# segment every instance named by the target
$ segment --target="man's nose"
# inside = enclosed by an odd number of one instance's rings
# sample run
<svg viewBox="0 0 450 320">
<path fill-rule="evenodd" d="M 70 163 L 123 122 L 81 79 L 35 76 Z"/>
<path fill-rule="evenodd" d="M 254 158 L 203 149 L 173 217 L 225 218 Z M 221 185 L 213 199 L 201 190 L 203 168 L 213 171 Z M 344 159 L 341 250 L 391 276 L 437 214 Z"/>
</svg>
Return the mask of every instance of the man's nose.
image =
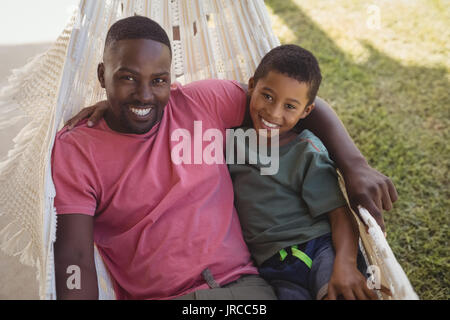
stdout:
<svg viewBox="0 0 450 320">
<path fill-rule="evenodd" d="M 137 89 L 136 94 L 136 98 L 141 102 L 144 104 L 149 104 L 154 102 L 154 96 L 153 89 L 150 85 L 146 83 L 142 83 Z"/>
</svg>

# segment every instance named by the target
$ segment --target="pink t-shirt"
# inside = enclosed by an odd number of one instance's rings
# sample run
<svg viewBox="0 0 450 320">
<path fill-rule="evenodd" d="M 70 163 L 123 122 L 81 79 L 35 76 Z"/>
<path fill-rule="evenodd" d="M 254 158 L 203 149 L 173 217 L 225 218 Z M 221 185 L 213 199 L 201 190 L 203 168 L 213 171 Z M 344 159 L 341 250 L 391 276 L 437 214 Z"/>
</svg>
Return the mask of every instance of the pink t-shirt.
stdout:
<svg viewBox="0 0 450 320">
<path fill-rule="evenodd" d="M 219 129 L 225 138 L 225 129 L 240 125 L 244 116 L 246 95 L 237 82 L 218 80 L 204 80 L 184 86 L 177 85 L 171 89 L 171 96 L 161 122 L 144 135 L 115 133 L 102 119 L 94 128 L 88 128 L 85 121 L 70 131 L 63 129 L 57 135 L 53 152 L 52 169 L 56 191 L 55 206 L 58 214 L 78 213 L 94 216 L 94 240 L 113 279 L 116 293 L 118 299 L 167 299 L 208 287 L 201 274 L 208 267 L 217 283 L 222 285 L 235 280 L 244 274 L 257 274 L 243 237 L 237 214 L 233 204 L 233 187 L 226 164 L 174 164 L 171 159 L 171 149 L 180 142 L 171 140 L 172 132 L 177 129 L 186 129 L 194 140 L 194 121 L 202 121 L 203 132 L 210 128 Z M 203 142 L 203 149 L 211 143 Z"/>
</svg>

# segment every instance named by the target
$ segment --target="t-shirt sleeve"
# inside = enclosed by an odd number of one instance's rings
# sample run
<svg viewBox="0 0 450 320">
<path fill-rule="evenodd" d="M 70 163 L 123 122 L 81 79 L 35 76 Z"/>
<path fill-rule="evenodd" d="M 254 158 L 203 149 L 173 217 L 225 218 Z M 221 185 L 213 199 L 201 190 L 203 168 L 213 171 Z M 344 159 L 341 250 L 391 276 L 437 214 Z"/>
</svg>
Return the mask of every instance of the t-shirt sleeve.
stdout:
<svg viewBox="0 0 450 320">
<path fill-rule="evenodd" d="M 56 191 L 56 194 L 54 203 L 57 214 L 84 214 L 94 216 L 97 204 L 97 198 L 95 176 L 93 168 L 93 164 L 90 159 L 88 150 L 84 150 L 77 142 L 75 137 L 70 137 L 71 133 L 67 133 L 64 135 L 58 135 L 55 142 L 52 154 L 52 176 Z"/>
<path fill-rule="evenodd" d="M 315 218 L 334 209 L 346 205 L 346 201 L 340 189 L 336 170 L 334 163 L 329 157 L 327 152 L 312 152 L 308 154 L 307 168 L 306 166 L 302 186 L 302 197 L 309 209 L 311 216 Z"/>
<path fill-rule="evenodd" d="M 219 122 L 223 128 L 230 128 L 240 126 L 243 120 L 245 113 L 247 94 L 237 81 L 212 79 L 193 82 L 183 87 L 190 97 L 199 103 L 203 109 L 207 110 L 210 115 Z"/>
</svg>

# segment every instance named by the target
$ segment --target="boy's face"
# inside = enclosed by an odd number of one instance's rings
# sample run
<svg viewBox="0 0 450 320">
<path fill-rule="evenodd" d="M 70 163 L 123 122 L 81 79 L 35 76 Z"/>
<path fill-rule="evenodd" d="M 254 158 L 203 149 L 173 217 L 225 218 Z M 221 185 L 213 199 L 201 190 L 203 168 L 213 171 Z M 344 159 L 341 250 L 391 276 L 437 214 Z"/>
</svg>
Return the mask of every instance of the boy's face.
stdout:
<svg viewBox="0 0 450 320">
<path fill-rule="evenodd" d="M 100 64 L 98 70 L 98 76 L 102 87 L 106 89 L 107 98 L 111 107 L 104 118 L 112 129 L 119 132 L 140 134 L 148 132 L 153 126 L 161 120 L 164 108 L 167 104 L 170 96 L 170 89 L 171 77 L 170 73 L 171 65 L 171 58 L 170 49 L 165 45 L 156 41 L 145 39 L 129 39 L 125 40 L 119 40 L 106 49 L 104 57 L 104 63 Z"/>
<path fill-rule="evenodd" d="M 274 129 L 278 129 L 280 138 L 290 132 L 300 119 L 304 118 L 314 109 L 314 104 L 307 107 L 309 86 L 305 83 L 296 80 L 278 72 L 271 71 L 263 78 L 259 79 L 255 85 L 253 77 L 249 80 L 250 108 L 250 114 L 253 122 L 253 126 L 255 130 L 266 129 L 268 137 L 275 135 Z"/>
</svg>

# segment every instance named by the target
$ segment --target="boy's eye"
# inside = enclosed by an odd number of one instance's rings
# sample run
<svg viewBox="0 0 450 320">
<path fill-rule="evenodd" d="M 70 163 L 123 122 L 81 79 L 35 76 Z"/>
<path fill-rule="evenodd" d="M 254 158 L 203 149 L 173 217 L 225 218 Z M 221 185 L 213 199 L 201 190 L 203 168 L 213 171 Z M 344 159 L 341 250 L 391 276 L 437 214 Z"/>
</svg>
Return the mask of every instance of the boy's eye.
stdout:
<svg viewBox="0 0 450 320">
<path fill-rule="evenodd" d="M 296 109 L 296 107 L 295 106 L 290 104 L 286 104 L 286 108 L 291 109 Z"/>
<path fill-rule="evenodd" d="M 262 94 L 265 99 L 269 101 L 272 101 L 274 99 L 269 95 L 264 93 Z"/>
</svg>

